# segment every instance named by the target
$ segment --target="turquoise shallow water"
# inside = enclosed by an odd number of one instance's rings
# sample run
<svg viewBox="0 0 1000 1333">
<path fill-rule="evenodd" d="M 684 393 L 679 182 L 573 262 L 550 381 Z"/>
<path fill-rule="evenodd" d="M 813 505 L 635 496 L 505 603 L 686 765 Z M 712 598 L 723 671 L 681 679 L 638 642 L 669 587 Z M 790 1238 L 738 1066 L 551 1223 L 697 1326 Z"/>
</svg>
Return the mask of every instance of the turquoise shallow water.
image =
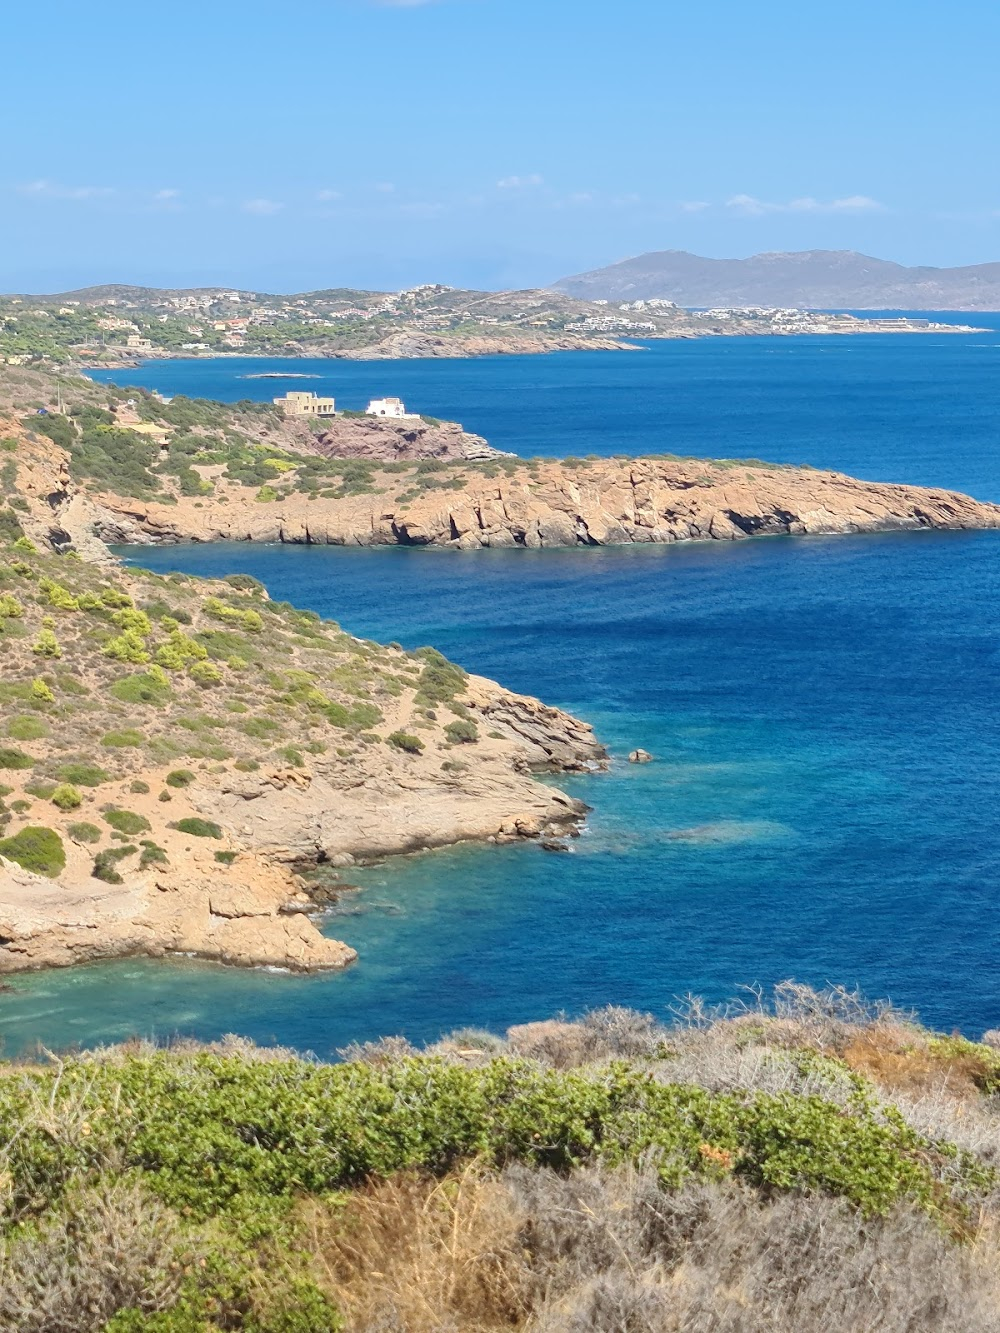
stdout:
<svg viewBox="0 0 1000 1333">
<path fill-rule="evenodd" d="M 408 644 L 433 643 L 471 668 L 574 709 L 593 722 L 617 758 L 611 773 L 562 783 L 593 806 L 588 830 L 567 856 L 532 848 L 462 848 L 389 863 L 360 874 L 364 887 L 326 927 L 360 949 L 360 963 L 341 975 L 307 978 L 235 972 L 197 963 L 123 963 L 17 980 L 0 999 L 0 1029 L 10 1050 L 39 1039 L 54 1045 L 181 1031 L 206 1036 L 234 1030 L 327 1053 L 351 1040 L 400 1031 L 418 1040 L 469 1023 L 493 1026 L 612 1001 L 665 1011 L 687 990 L 721 1000 L 752 980 L 844 981 L 917 1008 L 932 1023 L 976 1032 L 1000 1022 L 998 851 L 1000 837 L 999 625 L 1000 533 L 763 540 L 729 547 L 477 553 L 230 546 L 143 551 L 143 564 L 208 573 L 245 570 L 263 578 L 272 592 L 334 616 L 352 631 Z M 882 346 L 874 339 L 826 360 L 809 350 L 800 378 L 773 395 L 773 432 L 794 408 L 820 462 L 861 471 L 848 457 L 869 450 L 869 473 L 953 484 L 1000 496 L 995 351 L 981 340 L 947 344 L 943 370 L 928 343 Z M 700 401 L 706 438 L 718 438 L 768 349 L 719 343 L 712 386 Z M 834 402 L 846 360 L 869 356 L 865 375 L 881 426 L 849 398 L 814 437 L 807 411 L 812 398 Z M 539 364 L 509 361 L 507 398 L 528 421 L 544 409 L 544 392 L 530 386 Z M 936 408 L 915 406 L 913 385 L 920 380 L 941 386 Z M 622 757 L 636 743 L 657 754 L 649 767 L 628 766 Z M 491 383 L 506 364 L 489 363 L 471 363 Z M 649 377 L 651 359 L 622 357 Z"/>
</svg>

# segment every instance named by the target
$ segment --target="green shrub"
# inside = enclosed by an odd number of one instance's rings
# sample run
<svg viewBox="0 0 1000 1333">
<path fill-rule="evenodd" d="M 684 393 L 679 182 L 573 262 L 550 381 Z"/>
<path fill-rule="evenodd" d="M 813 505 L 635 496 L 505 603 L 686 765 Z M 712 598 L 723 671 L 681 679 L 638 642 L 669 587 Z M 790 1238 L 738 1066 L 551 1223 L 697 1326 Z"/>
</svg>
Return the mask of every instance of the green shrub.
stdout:
<svg viewBox="0 0 1000 1333">
<path fill-rule="evenodd" d="M 214 854 L 214 860 L 218 863 L 229 866 L 233 864 L 237 856 L 237 852 L 233 851 L 216 851 Z"/>
<path fill-rule="evenodd" d="M 139 869 L 145 869 L 152 865 L 159 865 L 168 864 L 168 857 L 166 851 L 151 840 L 143 840 L 140 844 L 142 848 L 139 864 Z"/>
<path fill-rule="evenodd" d="M 260 595 L 266 591 L 264 584 L 252 576 L 240 573 L 226 576 L 223 581 L 231 587 L 239 591 L 249 592 Z"/>
<path fill-rule="evenodd" d="M 766 1190 L 816 1191 L 844 1197 L 867 1214 L 884 1214 L 908 1200 L 943 1218 L 955 1203 L 930 1172 L 936 1149 L 894 1113 L 868 1103 L 861 1092 L 848 1106 L 793 1093 L 713 1093 L 699 1087 L 659 1082 L 645 1069 L 624 1064 L 561 1072 L 506 1056 L 472 1068 L 422 1056 L 378 1066 L 362 1063 L 323 1065 L 281 1058 L 261 1062 L 208 1051 L 185 1057 L 164 1053 L 86 1065 L 84 1080 L 40 1069 L 0 1082 L 0 1130 L 8 1143 L 9 1205 L 13 1211 L 58 1192 L 68 1175 L 110 1158 L 138 1171 L 151 1189 L 173 1207 L 198 1218 L 233 1210 L 243 1217 L 307 1193 L 321 1194 L 400 1171 L 443 1173 L 472 1157 L 494 1166 L 517 1161 L 564 1171 L 589 1161 L 607 1164 L 653 1162 L 668 1188 L 690 1179 L 731 1177 Z M 91 1135 L 50 1137 L 47 1124 L 65 1107 L 79 1119 L 90 1108 Z M 51 1116 L 30 1118 L 23 1108 L 52 1101 Z M 989 1171 L 956 1187 L 993 1188 Z"/>
<path fill-rule="evenodd" d="M 130 782 L 129 789 L 132 794 L 148 794 L 151 789 L 149 784 L 143 780 L 139 779 L 134 779 Z"/>
<path fill-rule="evenodd" d="M 223 673 L 214 663 L 207 661 L 199 661 L 191 665 L 188 673 L 191 679 L 199 686 L 206 688 L 221 684 L 223 680 Z"/>
<path fill-rule="evenodd" d="M 51 628 L 43 627 L 40 631 L 37 639 L 32 647 L 32 651 L 35 655 L 48 660 L 61 659 L 62 651 L 54 632 Z"/>
<path fill-rule="evenodd" d="M 463 669 L 450 662 L 434 648 L 424 647 L 416 651 L 411 655 L 424 663 L 417 686 L 417 697 L 420 702 L 431 703 L 445 703 L 464 691 L 468 677 Z"/>
<path fill-rule="evenodd" d="M 31 697 L 39 702 L 48 703 L 53 703 L 55 700 L 55 696 L 51 688 L 43 678 L 35 678 L 30 687 Z"/>
<path fill-rule="evenodd" d="M 15 747 L 0 747 L 0 769 L 9 770 L 24 770 L 32 767 L 35 761 L 28 755 Z"/>
<path fill-rule="evenodd" d="M 130 664 L 142 664 L 150 661 L 150 655 L 146 647 L 146 642 L 144 638 L 137 630 L 130 629 L 110 639 L 104 646 L 104 654 L 114 660 Z"/>
<path fill-rule="evenodd" d="M 77 809 L 82 803 L 83 798 L 79 790 L 71 784 L 65 783 L 57 786 L 50 797 L 53 804 L 62 811 L 69 811 Z"/>
<path fill-rule="evenodd" d="M 390 734 L 387 738 L 389 744 L 402 751 L 413 754 L 419 754 L 425 749 L 424 742 L 414 735 L 399 731 Z"/>
<path fill-rule="evenodd" d="M 122 860 L 138 852 L 138 848 L 132 844 L 120 847 L 104 849 L 95 856 L 92 869 L 92 877 L 106 883 L 115 884 L 124 883 L 123 878 L 117 867 Z"/>
<path fill-rule="evenodd" d="M 280 726 L 270 718 L 262 717 L 252 717 L 239 724 L 242 731 L 249 736 L 260 739 L 270 738 L 280 734 L 281 730 Z"/>
<path fill-rule="evenodd" d="M 99 842 L 102 836 L 102 832 L 99 827 L 89 822 L 83 821 L 69 824 L 66 831 L 74 841 L 85 844 L 93 844 Z"/>
<path fill-rule="evenodd" d="M 111 780 L 110 775 L 103 769 L 96 765 L 85 762 L 72 762 L 61 766 L 57 771 L 57 776 L 61 781 L 87 787 L 96 787 Z"/>
<path fill-rule="evenodd" d="M 107 748 L 141 748 L 145 742 L 142 733 L 134 729 L 123 729 L 106 732 L 100 743 Z"/>
<path fill-rule="evenodd" d="M 79 609 L 79 602 L 65 587 L 48 578 L 42 578 L 39 583 L 39 589 L 42 595 L 43 604 L 49 605 L 60 609 L 74 611 Z"/>
<path fill-rule="evenodd" d="M 478 729 L 475 723 L 469 720 L 458 719 L 445 725 L 444 730 L 448 740 L 455 744 L 476 742 L 479 737 Z"/>
<path fill-rule="evenodd" d="M 169 825 L 171 828 L 192 836 L 216 839 L 221 839 L 223 835 L 221 827 L 216 823 L 197 817 L 187 817 Z"/>
<path fill-rule="evenodd" d="M 0 856 L 19 864 L 24 869 L 49 878 L 56 878 L 65 867 L 66 861 L 64 846 L 62 840 L 54 830 L 45 827 L 27 826 L 13 836 L 0 841 Z"/>
<path fill-rule="evenodd" d="M 104 815 L 104 820 L 117 832 L 130 836 L 134 836 L 151 830 L 151 825 L 146 818 L 132 811 L 118 810 L 109 810 Z"/>
<path fill-rule="evenodd" d="M 9 737 L 16 740 L 29 741 L 46 737 L 50 734 L 47 724 L 40 718 L 28 715 L 21 715 L 13 718 L 8 725 L 6 730 Z"/>
<path fill-rule="evenodd" d="M 174 770 L 167 774 L 165 781 L 168 786 L 175 788 L 185 788 L 195 781 L 195 775 L 192 771 L 185 769 Z"/>
<path fill-rule="evenodd" d="M 47 800 L 51 799 L 57 788 L 57 784 L 53 782 L 42 779 L 37 779 L 25 785 L 25 791 L 42 799 Z"/>
<path fill-rule="evenodd" d="M 263 628 L 263 619 L 256 610 L 236 608 L 216 597 L 210 597 L 205 600 L 203 608 L 206 614 L 231 625 L 236 626 L 253 633 L 259 633 Z"/>
<path fill-rule="evenodd" d="M 131 704 L 147 704 L 162 706 L 170 701 L 172 694 L 167 677 L 161 668 L 154 667 L 147 671 L 122 678 L 113 684 L 109 692 L 116 700 Z"/>
</svg>

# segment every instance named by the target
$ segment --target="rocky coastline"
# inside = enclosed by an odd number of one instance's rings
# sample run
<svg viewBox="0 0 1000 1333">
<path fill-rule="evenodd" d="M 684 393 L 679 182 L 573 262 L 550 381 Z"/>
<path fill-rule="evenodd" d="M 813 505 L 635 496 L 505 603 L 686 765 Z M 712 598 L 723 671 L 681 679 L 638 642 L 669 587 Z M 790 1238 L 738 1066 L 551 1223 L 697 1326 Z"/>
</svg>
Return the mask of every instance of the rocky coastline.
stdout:
<svg viewBox="0 0 1000 1333">
<path fill-rule="evenodd" d="M 564 462 L 518 463 L 494 479 L 473 473 L 454 480 L 450 489 L 408 496 L 396 477 L 378 478 L 383 494 L 327 499 L 292 492 L 270 503 L 259 503 L 233 490 L 197 504 L 181 499 L 169 505 L 102 494 L 72 497 L 57 521 L 77 538 L 138 545 L 225 541 L 362 546 L 435 546 L 460 550 L 675 543 L 689 541 L 736 541 L 763 536 L 1000 528 L 1000 507 L 943 489 L 861 481 L 838 473 L 748 463 L 641 458 L 600 460 L 573 468 Z"/>
</svg>

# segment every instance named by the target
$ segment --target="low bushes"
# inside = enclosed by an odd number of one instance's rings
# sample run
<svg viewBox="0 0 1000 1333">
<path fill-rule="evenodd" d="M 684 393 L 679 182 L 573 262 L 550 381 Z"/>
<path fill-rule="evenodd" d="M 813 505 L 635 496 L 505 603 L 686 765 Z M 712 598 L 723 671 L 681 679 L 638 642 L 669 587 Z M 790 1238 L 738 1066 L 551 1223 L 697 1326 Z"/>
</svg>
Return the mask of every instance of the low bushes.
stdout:
<svg viewBox="0 0 1000 1333">
<path fill-rule="evenodd" d="M 82 821 L 69 824 L 66 831 L 74 841 L 83 844 L 94 844 L 100 841 L 103 833 L 98 826 L 86 821 Z"/>
<path fill-rule="evenodd" d="M 28 755 L 17 748 L 0 746 L 0 769 L 11 770 L 23 770 L 31 768 L 35 761 Z"/>
<path fill-rule="evenodd" d="M 65 783 L 58 785 L 52 793 L 50 799 L 60 810 L 69 811 L 77 809 L 82 803 L 83 798 L 79 790 L 71 784 Z"/>
<path fill-rule="evenodd" d="M 128 728 L 119 730 L 113 730 L 105 733 L 101 740 L 101 744 L 107 748 L 140 748 L 144 743 L 143 734 L 135 729 Z"/>
<path fill-rule="evenodd" d="M 13 836 L 0 841 L 0 855 L 20 865 L 26 870 L 50 878 L 56 878 L 66 866 L 65 849 L 61 838 L 53 829 L 36 826 L 26 826 Z"/>
<path fill-rule="evenodd" d="M 127 836 L 136 836 L 140 833 L 151 831 L 151 826 L 148 820 L 143 816 L 131 811 L 119 810 L 109 810 L 104 815 L 104 819 L 114 830 Z"/>
<path fill-rule="evenodd" d="M 400 731 L 396 731 L 390 734 L 387 738 L 388 743 L 399 750 L 412 754 L 421 754 L 425 748 L 424 742 L 414 735 Z"/>
<path fill-rule="evenodd" d="M 474 743 L 479 739 L 479 733 L 476 724 L 470 720 L 462 719 L 457 719 L 445 725 L 444 730 L 449 741 L 455 744 L 468 743 Z"/>
<path fill-rule="evenodd" d="M 197 817 L 187 817 L 171 824 L 170 827 L 178 831 L 192 836 L 216 839 L 221 839 L 223 835 L 222 829 L 217 823 Z"/>
<path fill-rule="evenodd" d="M 57 771 L 57 776 L 64 782 L 87 787 L 96 787 L 110 781 L 110 775 L 103 769 L 96 765 L 85 762 L 71 762 L 60 767 Z"/>
<path fill-rule="evenodd" d="M 62 1182 L 107 1156 L 138 1167 L 151 1189 L 169 1204 L 202 1216 L 248 1206 L 251 1199 L 290 1199 L 303 1191 L 318 1194 L 402 1170 L 445 1172 L 467 1158 L 498 1165 L 514 1161 L 564 1171 L 590 1161 L 609 1165 L 652 1160 L 663 1184 L 675 1188 L 686 1180 L 734 1178 L 772 1188 L 822 1191 L 848 1199 L 868 1214 L 883 1214 L 906 1199 L 934 1213 L 948 1206 L 930 1173 L 930 1144 L 896 1117 L 879 1115 L 860 1098 L 849 1110 L 817 1097 L 792 1094 L 713 1094 L 699 1087 L 656 1082 L 645 1070 L 621 1064 L 584 1071 L 556 1071 L 508 1056 L 471 1068 L 419 1056 L 382 1067 L 359 1063 L 325 1066 L 294 1060 L 253 1061 L 212 1053 L 183 1058 L 161 1053 L 145 1058 L 126 1058 L 118 1065 L 92 1065 L 60 1083 L 47 1072 L 0 1083 L 0 1135 L 6 1143 L 14 1211 L 59 1192 Z M 89 1121 L 90 1135 L 54 1142 L 46 1129 L 28 1116 L 32 1091 Z"/>
</svg>

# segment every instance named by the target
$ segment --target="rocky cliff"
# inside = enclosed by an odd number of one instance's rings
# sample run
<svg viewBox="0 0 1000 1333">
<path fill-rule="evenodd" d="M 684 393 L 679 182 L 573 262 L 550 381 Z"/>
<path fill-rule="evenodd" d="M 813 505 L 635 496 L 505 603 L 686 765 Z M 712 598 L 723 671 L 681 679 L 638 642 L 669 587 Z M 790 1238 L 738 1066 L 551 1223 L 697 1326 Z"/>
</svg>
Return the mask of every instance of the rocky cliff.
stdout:
<svg viewBox="0 0 1000 1333">
<path fill-rule="evenodd" d="M 490 476 L 470 468 L 452 467 L 445 485 L 419 490 L 419 478 L 404 480 L 398 475 L 375 475 L 378 494 L 310 498 L 294 490 L 263 504 L 232 488 L 198 504 L 180 499 L 172 506 L 99 494 L 88 502 L 83 531 L 114 541 L 151 543 L 230 540 L 372 546 L 389 544 L 450 546 L 460 549 L 661 543 L 694 540 L 736 540 L 765 535 L 812 535 L 900 530 L 1000 528 L 1000 507 L 948 490 L 859 481 L 843 474 L 749 463 L 643 458 L 604 460 L 572 466 L 564 462 L 515 463 Z M 70 524 L 70 516 L 60 511 L 60 524 Z"/>
</svg>

